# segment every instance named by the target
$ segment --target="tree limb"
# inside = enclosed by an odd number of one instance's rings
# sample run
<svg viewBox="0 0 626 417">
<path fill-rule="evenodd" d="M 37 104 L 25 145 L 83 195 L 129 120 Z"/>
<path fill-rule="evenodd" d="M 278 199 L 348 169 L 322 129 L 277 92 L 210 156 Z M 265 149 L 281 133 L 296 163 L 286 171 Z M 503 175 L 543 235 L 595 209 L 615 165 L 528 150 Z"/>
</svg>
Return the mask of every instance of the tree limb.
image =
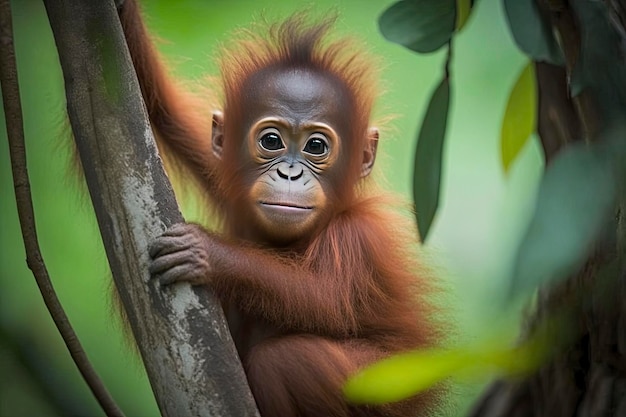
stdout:
<svg viewBox="0 0 626 417">
<path fill-rule="evenodd" d="M 136 340 L 161 413 L 167 416 L 247 416 L 258 415 L 218 299 L 204 288 L 193 288 L 186 284 L 164 289 L 150 279 L 147 269 L 148 259 L 147 244 L 168 227 L 183 220 L 159 158 L 113 0 L 98 2 L 87 0 L 44 0 L 57 46 L 64 75 L 69 115 L 93 204 L 116 286 Z"/>
<path fill-rule="evenodd" d="M 538 89 L 538 131 L 540 140 L 543 147 L 546 163 L 549 164 L 559 151 L 571 141 L 582 140 L 581 124 L 569 95 L 565 70 L 561 67 L 543 62 L 535 62 L 535 70 Z"/>
</svg>

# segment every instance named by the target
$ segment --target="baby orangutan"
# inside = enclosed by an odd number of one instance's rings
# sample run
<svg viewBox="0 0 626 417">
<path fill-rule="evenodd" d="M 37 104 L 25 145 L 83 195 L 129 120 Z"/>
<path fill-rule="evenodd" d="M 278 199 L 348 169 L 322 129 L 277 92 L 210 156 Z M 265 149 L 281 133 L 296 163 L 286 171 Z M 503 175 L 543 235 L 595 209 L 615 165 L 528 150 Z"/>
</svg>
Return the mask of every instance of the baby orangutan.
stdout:
<svg viewBox="0 0 626 417">
<path fill-rule="evenodd" d="M 263 34 L 250 34 L 223 53 L 221 61 L 223 112 L 214 112 L 211 123 L 202 123 L 203 115 L 167 75 L 145 29 L 135 0 L 126 0 L 120 8 L 120 16 L 147 107 L 162 152 L 174 158 L 216 204 L 223 225 L 219 234 L 195 224 L 179 224 L 169 229 L 151 245 L 151 275 L 164 284 L 186 281 L 211 287 L 223 304 L 232 334 L 261 414 L 266 417 L 313 416 L 395 416 L 426 415 L 437 403 L 436 395 L 429 394 L 382 407 L 350 405 L 341 392 L 348 377 L 363 367 L 390 354 L 434 345 L 439 340 L 432 309 L 424 298 L 430 285 L 416 266 L 411 248 L 417 245 L 408 225 L 388 208 L 392 201 L 376 190 L 368 177 L 375 161 L 379 132 L 369 124 L 376 92 L 375 63 L 349 41 L 326 41 L 332 20 L 310 23 L 304 14 L 297 14 Z"/>
</svg>

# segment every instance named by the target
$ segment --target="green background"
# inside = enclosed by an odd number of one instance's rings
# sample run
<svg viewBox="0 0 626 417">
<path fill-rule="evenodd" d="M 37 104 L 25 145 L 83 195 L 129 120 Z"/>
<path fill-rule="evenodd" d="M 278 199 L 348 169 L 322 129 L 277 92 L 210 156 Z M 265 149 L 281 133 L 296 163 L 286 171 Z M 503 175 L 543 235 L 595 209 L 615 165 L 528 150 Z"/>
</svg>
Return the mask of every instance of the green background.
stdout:
<svg viewBox="0 0 626 417">
<path fill-rule="evenodd" d="M 424 254 L 449 291 L 444 305 L 460 330 L 450 338 L 452 343 L 473 343 L 503 330 L 514 336 L 518 321 L 515 307 L 505 314 L 495 306 L 509 272 L 512 255 L 529 215 L 537 182 L 542 170 L 542 156 L 535 140 L 526 147 L 508 175 L 504 175 L 499 156 L 500 125 L 509 91 L 527 61 L 513 45 L 499 1 L 486 0 L 479 2 L 462 33 L 455 38 L 452 71 L 452 104 L 445 147 L 441 204 Z M 157 415 L 156 407 L 138 357 L 125 342 L 116 316 L 112 313 L 108 267 L 88 197 L 80 180 L 71 175 L 62 77 L 55 48 L 42 3 L 35 0 L 13 0 L 12 5 L 30 174 L 40 243 L 54 286 L 91 360 L 127 416 Z M 143 1 L 149 27 L 162 41 L 159 46 L 181 78 L 199 79 L 205 73 L 216 74 L 211 58 L 217 45 L 228 44 L 230 33 L 263 15 L 272 20 L 309 5 L 315 13 L 333 9 L 339 12 L 338 33 L 355 34 L 381 59 L 384 92 L 377 109 L 377 118 L 393 117 L 381 133 L 380 156 L 374 173 L 396 192 L 410 198 L 414 143 L 425 106 L 443 71 L 444 52 L 420 56 L 384 40 L 377 30 L 377 17 L 394 1 L 271 1 Z M 0 326 L 0 416 L 57 415 L 41 388 L 21 365 L 15 350 L 30 360 L 57 397 L 88 415 L 102 415 L 76 370 L 44 306 L 32 276 L 26 265 L 12 187 L 5 126 L 0 127 Z M 456 386 L 460 416 L 476 390 L 485 382 L 472 380 Z"/>
</svg>

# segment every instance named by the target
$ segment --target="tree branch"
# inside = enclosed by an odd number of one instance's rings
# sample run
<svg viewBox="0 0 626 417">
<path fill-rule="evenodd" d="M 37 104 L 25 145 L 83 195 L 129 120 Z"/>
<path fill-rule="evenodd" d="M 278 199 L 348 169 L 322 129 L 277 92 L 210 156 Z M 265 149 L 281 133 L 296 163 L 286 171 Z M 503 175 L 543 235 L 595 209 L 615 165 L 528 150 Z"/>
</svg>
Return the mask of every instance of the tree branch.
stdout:
<svg viewBox="0 0 626 417">
<path fill-rule="evenodd" d="M 218 299 L 204 288 L 193 288 L 186 284 L 164 289 L 150 279 L 147 269 L 148 258 L 147 244 L 168 227 L 183 220 L 159 158 L 113 0 L 98 2 L 87 0 L 45 0 L 45 4 L 57 46 L 64 75 L 69 115 L 96 215 L 115 282 L 137 343 L 161 413 L 167 416 L 247 416 L 258 415 Z"/>
<path fill-rule="evenodd" d="M 11 9 L 9 0 L 0 0 L 0 67 L 0 79 L 6 123 L 17 208 L 27 257 L 27 265 L 32 271 L 45 303 L 74 361 L 83 377 L 107 416 L 124 416 L 110 395 L 88 359 L 54 290 L 38 244 L 34 213 L 27 167 L 22 111 L 20 98 L 13 38 Z"/>
<path fill-rule="evenodd" d="M 538 132 L 544 151 L 546 164 L 549 164 L 559 151 L 571 141 L 582 140 L 581 124 L 569 96 L 565 70 L 558 66 L 542 62 L 535 62 L 535 70 L 538 89 Z"/>
</svg>

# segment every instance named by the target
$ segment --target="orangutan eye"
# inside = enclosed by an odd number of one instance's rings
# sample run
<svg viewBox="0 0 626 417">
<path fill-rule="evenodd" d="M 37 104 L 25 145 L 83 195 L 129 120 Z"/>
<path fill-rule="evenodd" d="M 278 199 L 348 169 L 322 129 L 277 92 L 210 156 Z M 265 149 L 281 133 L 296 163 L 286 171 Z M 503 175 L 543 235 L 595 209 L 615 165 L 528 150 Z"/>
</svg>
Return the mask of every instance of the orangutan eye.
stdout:
<svg viewBox="0 0 626 417">
<path fill-rule="evenodd" d="M 325 139 L 318 136 L 314 136 L 309 139 L 304 147 L 303 151 L 309 154 L 317 156 L 322 156 L 328 153 L 329 147 Z"/>
<path fill-rule="evenodd" d="M 278 131 L 272 128 L 273 129 L 267 129 L 262 132 L 259 141 L 260 146 L 265 150 L 270 151 L 276 151 L 285 148 L 285 147 Z"/>
</svg>

